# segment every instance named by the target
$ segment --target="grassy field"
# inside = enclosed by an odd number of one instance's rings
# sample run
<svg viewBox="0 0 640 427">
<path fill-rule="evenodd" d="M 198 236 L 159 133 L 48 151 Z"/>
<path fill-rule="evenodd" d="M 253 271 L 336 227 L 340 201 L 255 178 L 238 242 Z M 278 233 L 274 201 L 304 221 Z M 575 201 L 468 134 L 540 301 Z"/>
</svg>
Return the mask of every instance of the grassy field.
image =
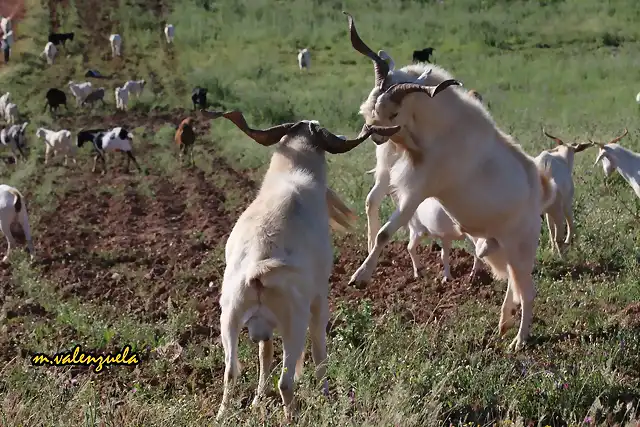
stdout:
<svg viewBox="0 0 640 427">
<path fill-rule="evenodd" d="M 412 50 L 434 46 L 434 60 L 484 96 L 496 121 L 533 155 L 553 145 L 541 133 L 541 127 L 567 140 L 605 142 L 629 128 L 622 145 L 640 152 L 636 96 L 640 53 L 640 10 L 635 1 L 557 0 L 521 1 L 493 0 L 368 0 L 341 2 L 330 0 L 249 1 L 175 0 L 25 0 L 25 16 L 16 26 L 16 42 L 10 66 L 0 66 L 0 92 L 10 91 L 28 125 L 29 161 L 16 164 L 0 163 L 0 182 L 17 186 L 27 199 L 38 259 L 32 264 L 21 251 L 0 272 L 0 426 L 186 426 L 211 425 L 222 395 L 223 352 L 219 340 L 218 290 L 224 267 L 224 242 L 236 218 L 255 193 L 271 151 L 259 148 L 227 121 L 198 122 L 199 142 L 194 168 L 180 163 L 172 140 L 175 126 L 189 113 L 191 87 L 207 86 L 212 108 L 241 109 L 255 127 L 313 118 L 337 134 L 355 135 L 363 124 L 357 108 L 372 89 L 372 63 L 351 49 L 343 9 L 354 15 L 360 35 L 374 50 L 385 49 L 400 67 L 410 62 Z M 297 391 L 301 405 L 298 426 L 573 425 L 636 425 L 640 416 L 640 203 L 618 174 L 605 181 L 601 167 L 593 168 L 595 149 L 576 155 L 574 174 L 577 237 L 564 262 L 552 255 L 544 225 L 535 276 L 538 287 L 531 342 L 517 355 L 505 351 L 513 335 L 497 338 L 497 322 L 506 284 L 486 280 L 471 285 L 464 281 L 472 260 L 457 250 L 451 271 L 460 280 L 440 285 L 439 255 L 427 248 L 420 250 L 431 270 L 424 279 L 413 280 L 403 232 L 384 254 L 372 282 L 366 290 L 350 289 L 345 283 L 366 256 L 364 201 L 373 179 L 363 173 L 375 165 L 373 144 L 369 141 L 346 155 L 328 157 L 332 185 L 361 216 L 356 232 L 347 236 L 336 234 L 336 272 L 332 278 L 332 318 L 329 340 L 330 399 L 323 398 L 314 385 L 311 359 Z M 78 156 L 78 166 L 43 165 L 44 144 L 34 137 L 36 127 L 76 129 L 117 124 L 129 125 L 135 133 L 139 159 L 147 174 L 122 174 L 115 156 L 108 159 L 111 168 L 105 176 L 92 174 L 88 148 Z M 257 382 L 257 349 L 242 333 L 240 356 L 244 367 L 227 426 L 281 425 L 284 419 L 278 395 L 257 412 L 249 408 Z M 31 355 L 67 351 L 77 345 L 104 354 L 130 344 L 142 359 L 138 367 L 108 367 L 97 374 L 87 367 L 33 367 Z M 107 89 L 107 105 L 92 110 L 76 108 L 66 85 L 69 80 L 81 81 L 90 67 L 112 78 L 92 82 Z M 148 80 L 142 97 L 129 102 L 129 113 L 116 112 L 113 89 L 131 78 Z M 76 39 L 61 50 L 52 67 L 39 57 L 50 29 L 76 32 Z M 45 91 L 51 86 L 66 90 L 71 108 L 56 118 L 42 111 Z M 111 60 L 107 38 L 114 31 L 123 36 L 123 58 Z M 296 53 L 302 47 L 310 48 L 313 64 L 308 73 L 297 70 Z M 161 35 L 165 20 L 176 26 L 175 46 L 167 47 Z M 273 381 L 276 385 L 282 357 L 277 344 Z M 383 217 L 391 213 L 391 203 L 384 203 Z"/>
</svg>

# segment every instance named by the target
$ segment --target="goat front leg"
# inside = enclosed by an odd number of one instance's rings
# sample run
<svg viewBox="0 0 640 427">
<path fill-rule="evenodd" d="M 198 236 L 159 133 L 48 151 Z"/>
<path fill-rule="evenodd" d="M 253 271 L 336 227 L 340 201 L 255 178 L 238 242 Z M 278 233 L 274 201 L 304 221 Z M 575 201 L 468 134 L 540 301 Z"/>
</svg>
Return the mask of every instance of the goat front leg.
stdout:
<svg viewBox="0 0 640 427">
<path fill-rule="evenodd" d="M 390 181 L 390 177 L 388 171 L 376 171 L 376 180 L 374 185 L 368 194 L 365 203 L 368 228 L 368 250 L 370 254 L 375 244 L 375 237 L 379 231 L 381 226 L 379 216 L 380 215 L 379 210 L 384 197 L 388 194 Z"/>
<path fill-rule="evenodd" d="M 414 278 L 419 278 L 421 265 L 420 261 L 418 257 L 417 248 L 419 244 L 421 235 L 419 231 L 410 226 L 409 229 L 410 234 L 409 238 L 409 242 L 407 246 L 408 251 L 412 262 Z"/>
<path fill-rule="evenodd" d="M 10 226 L 12 222 L 5 220 L 0 221 L 0 229 L 4 234 L 8 244 L 7 251 L 5 256 L 2 260 L 3 263 L 7 262 L 11 251 L 15 245 L 15 240 L 11 232 Z"/>
<path fill-rule="evenodd" d="M 514 351 L 520 350 L 524 345 L 529 336 L 531 324 L 533 319 L 533 302 L 536 295 L 535 283 L 534 283 L 531 270 L 518 268 L 511 268 L 514 290 L 519 291 L 520 295 L 521 309 L 521 317 L 520 326 L 517 335 L 511 343 L 509 348 Z"/>
<path fill-rule="evenodd" d="M 410 194 L 405 197 L 401 197 L 399 201 L 399 206 L 391 216 L 389 220 L 376 235 L 376 239 L 374 247 L 363 263 L 351 277 L 349 284 L 353 284 L 366 283 L 370 281 L 383 249 L 395 232 L 401 227 L 407 224 L 420 204 L 425 198 L 419 194 Z"/>
<path fill-rule="evenodd" d="M 572 241 L 574 234 L 574 218 L 572 206 L 570 204 L 564 206 L 564 211 L 567 227 L 567 234 L 564 243 L 566 245 L 570 245 Z"/>
<path fill-rule="evenodd" d="M 468 253 L 472 255 L 474 259 L 472 268 L 471 272 L 469 276 L 469 281 L 473 281 L 478 270 L 482 263 L 482 262 L 476 253 L 475 248 L 475 244 L 473 240 L 470 236 L 465 234 L 464 236 L 467 243 L 471 245 L 471 249 L 467 248 Z"/>
<path fill-rule="evenodd" d="M 443 277 L 442 282 L 446 282 L 453 279 L 452 278 L 450 271 L 449 259 L 450 255 L 451 245 L 451 240 L 445 238 L 441 238 L 442 247 L 441 250 L 441 258 L 443 265 Z"/>
</svg>

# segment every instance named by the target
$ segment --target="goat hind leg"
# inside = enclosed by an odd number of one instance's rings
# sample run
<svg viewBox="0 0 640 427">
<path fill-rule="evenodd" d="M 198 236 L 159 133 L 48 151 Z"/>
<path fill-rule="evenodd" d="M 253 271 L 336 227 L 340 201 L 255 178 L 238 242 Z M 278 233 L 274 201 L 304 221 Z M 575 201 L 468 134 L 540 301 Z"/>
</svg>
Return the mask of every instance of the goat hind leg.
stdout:
<svg viewBox="0 0 640 427">
<path fill-rule="evenodd" d="M 224 414 L 230 400 L 236 380 L 240 372 L 240 366 L 238 360 L 238 340 L 240 329 L 237 320 L 233 314 L 223 312 L 220 319 L 221 325 L 221 339 L 223 346 L 225 357 L 224 387 L 222 400 L 215 420 L 220 420 Z"/>
<path fill-rule="evenodd" d="M 407 246 L 408 251 L 412 262 L 414 278 L 420 278 L 420 272 L 421 264 L 418 257 L 417 249 L 421 236 L 419 232 L 411 227 L 409 227 L 410 234 L 409 238 L 409 242 Z"/>
<path fill-rule="evenodd" d="M 409 194 L 399 199 L 399 206 L 393 213 L 389 219 L 377 234 L 374 247 L 362 264 L 351 277 L 349 284 L 369 282 L 377 264 L 383 249 L 395 232 L 401 227 L 407 224 L 420 204 L 425 198 L 419 194 Z"/>
<path fill-rule="evenodd" d="M 257 406 L 261 400 L 267 393 L 269 384 L 268 379 L 270 375 L 271 366 L 273 359 L 274 352 L 273 343 L 273 339 L 265 341 L 260 341 L 259 345 L 259 349 L 260 371 L 257 391 L 252 403 L 252 407 Z"/>
<path fill-rule="evenodd" d="M 283 328 L 282 335 L 282 340 L 284 349 L 283 354 L 283 365 L 281 374 L 278 385 L 284 406 L 285 415 L 288 420 L 292 419 L 294 412 L 294 380 L 296 368 L 299 360 L 303 353 L 306 339 L 306 332 L 309 322 L 309 317 L 302 312 L 298 312 L 295 316 L 291 316 L 297 320 L 290 323 L 289 327 Z"/>
<path fill-rule="evenodd" d="M 329 311 L 328 300 L 321 298 L 319 302 L 312 307 L 312 313 L 309 327 L 312 346 L 312 355 L 315 366 L 315 375 L 318 382 L 322 381 L 322 390 L 324 395 L 328 396 L 329 392 L 327 379 L 325 378 L 327 369 L 326 364 L 327 353 L 326 342 L 326 330 L 329 319 Z"/>
<path fill-rule="evenodd" d="M 566 237 L 564 241 L 565 245 L 569 245 L 572 241 L 574 234 L 574 218 L 572 206 L 569 205 L 564 207 L 564 212 L 566 221 L 567 229 L 567 233 Z"/>
<path fill-rule="evenodd" d="M 4 234 L 8 244 L 7 251 L 5 256 L 2 260 L 2 262 L 7 262 L 11 251 L 15 245 L 15 240 L 11 232 L 10 226 L 12 222 L 4 220 L 5 221 L 0 221 L 0 229 Z"/>
<path fill-rule="evenodd" d="M 381 173 L 376 172 L 376 180 L 374 185 L 371 189 L 366 198 L 365 204 L 366 210 L 368 230 L 368 250 L 370 254 L 375 244 L 375 238 L 381 227 L 379 215 L 380 206 L 384 198 L 388 193 L 389 189 L 390 179 L 388 172 L 379 172 Z"/>
<path fill-rule="evenodd" d="M 443 265 L 443 277 L 442 281 L 446 282 L 453 279 L 452 278 L 450 271 L 449 259 L 451 247 L 451 241 L 446 238 L 441 238 L 442 247 L 441 250 L 441 258 Z"/>
</svg>

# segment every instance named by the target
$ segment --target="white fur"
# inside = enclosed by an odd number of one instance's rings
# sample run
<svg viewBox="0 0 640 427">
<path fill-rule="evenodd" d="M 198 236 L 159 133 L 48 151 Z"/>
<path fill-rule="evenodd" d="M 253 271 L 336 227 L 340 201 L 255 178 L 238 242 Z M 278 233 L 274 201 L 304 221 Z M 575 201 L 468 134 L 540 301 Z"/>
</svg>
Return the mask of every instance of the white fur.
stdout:
<svg viewBox="0 0 640 427">
<path fill-rule="evenodd" d="M 10 124 L 14 124 L 17 122 L 19 114 L 18 110 L 18 106 L 14 103 L 8 103 L 5 107 L 4 114 L 5 120 Z"/>
<path fill-rule="evenodd" d="M 69 81 L 68 84 L 70 91 L 76 100 L 76 106 L 80 106 L 80 105 L 85 99 L 93 90 L 93 86 L 91 82 L 76 83 L 73 81 Z"/>
<path fill-rule="evenodd" d="M 25 147 L 26 138 L 25 137 L 25 131 L 27 126 L 29 122 L 25 122 L 21 125 L 14 124 L 8 128 L 3 128 L 0 132 L 0 143 L 4 146 L 8 146 L 11 150 L 13 154 L 16 164 L 18 161 L 18 153 L 22 153 L 24 156 L 24 151 L 21 149 Z"/>
<path fill-rule="evenodd" d="M 416 278 L 420 277 L 420 263 L 418 258 L 417 249 L 421 237 L 426 234 L 424 237 L 432 237 L 439 238 L 442 244 L 441 257 L 443 264 L 443 281 L 452 280 L 449 264 L 449 254 L 454 240 L 464 240 L 470 243 L 473 248 L 473 252 L 469 252 L 474 258 L 470 279 L 473 279 L 478 269 L 478 263 L 482 261 L 476 256 L 474 241 L 468 236 L 460 231 L 454 222 L 444 209 L 439 201 L 434 198 L 427 198 L 419 205 L 411 219 L 409 220 L 408 225 L 410 235 L 407 249 L 412 260 L 414 277 Z"/>
<path fill-rule="evenodd" d="M 311 62 L 310 53 L 307 48 L 303 48 L 305 49 L 300 50 L 297 56 L 299 68 L 300 70 L 305 69 L 309 69 L 311 65 Z"/>
<path fill-rule="evenodd" d="M 639 199 L 640 197 L 640 154 L 634 152 L 616 143 L 604 144 L 599 150 L 594 166 L 601 161 L 604 172 L 608 178 L 616 169 L 619 173 L 631 187 Z"/>
<path fill-rule="evenodd" d="M 135 95 L 137 99 L 141 94 L 144 88 L 146 83 L 144 79 L 140 79 L 142 80 L 130 80 L 125 83 L 123 87 L 124 89 L 128 91 L 128 93 L 134 95 Z"/>
<path fill-rule="evenodd" d="M 2 17 L 0 20 L 0 28 L 4 34 L 6 34 L 10 31 L 12 30 L 12 22 L 10 17 Z"/>
<path fill-rule="evenodd" d="M 494 248 L 485 257 L 495 277 L 509 282 L 502 309 L 499 327 L 501 335 L 514 324 L 517 305 L 523 306 L 520 327 L 511 347 L 517 350 L 523 346 L 528 336 L 533 315 L 532 304 L 536 294 L 532 274 L 541 226 L 540 214 L 555 197 L 555 186 L 538 171 L 532 157 L 528 156 L 511 137 L 498 128 L 487 109 L 464 89 L 453 85 L 432 98 L 424 93 L 408 94 L 398 106 L 375 87 L 359 110 L 369 125 L 401 125 L 402 129 L 389 140 L 372 136 L 373 141 L 383 144 L 376 149 L 382 151 L 377 157 L 376 180 L 385 184 L 379 192 L 385 194 L 388 184 L 394 188 L 398 201 L 398 207 L 380 231 L 370 226 L 376 236 L 367 258 L 352 276 L 350 283 L 369 282 L 384 246 L 399 228 L 406 225 L 421 202 L 429 197 L 436 197 L 464 233 L 472 236 L 476 245 L 483 240 Z M 421 75 L 425 76 L 424 84 L 433 86 L 453 77 L 439 66 L 431 64 L 413 64 L 394 71 L 389 77 L 393 82 L 410 81 Z"/>
<path fill-rule="evenodd" d="M 116 108 L 122 110 L 126 112 L 129 99 L 129 91 L 124 87 L 117 87 L 115 90 Z"/>
<path fill-rule="evenodd" d="M 111 34 L 109 38 L 112 55 L 112 57 L 121 56 L 121 49 L 122 39 L 120 35 L 118 34 Z"/>
<path fill-rule="evenodd" d="M 7 92 L 1 96 L 0 97 L 0 118 L 7 120 L 5 116 L 5 112 L 6 106 L 9 102 L 11 98 L 10 92 Z"/>
<path fill-rule="evenodd" d="M 60 153 L 64 153 L 64 165 L 67 165 L 68 156 L 71 155 L 73 159 L 74 165 L 76 162 L 75 154 L 76 155 L 77 148 L 72 140 L 71 132 L 68 130 L 64 130 L 54 131 L 43 128 L 39 128 L 36 132 L 36 137 L 44 139 L 46 147 L 44 164 L 47 164 L 49 157 L 52 151 L 54 156 Z"/>
<path fill-rule="evenodd" d="M 58 51 L 54 44 L 51 42 L 47 42 L 43 51 L 41 55 L 44 56 L 47 61 L 48 64 L 50 65 L 54 63 L 55 56 L 56 56 Z"/>
<path fill-rule="evenodd" d="M 18 222 L 22 227 L 32 260 L 35 255 L 26 206 L 26 200 L 16 188 L 4 184 L 0 184 L 0 229 L 4 234 L 8 244 L 7 252 L 1 262 L 7 262 L 11 251 L 14 247 L 16 243 L 11 231 L 11 223 Z M 20 209 L 17 211 L 16 205 L 19 198 L 20 200 Z"/>
<path fill-rule="evenodd" d="M 175 34 L 174 26 L 171 24 L 167 24 L 164 29 L 164 32 L 166 40 L 168 44 L 172 44 L 174 39 L 174 32 Z"/>
</svg>

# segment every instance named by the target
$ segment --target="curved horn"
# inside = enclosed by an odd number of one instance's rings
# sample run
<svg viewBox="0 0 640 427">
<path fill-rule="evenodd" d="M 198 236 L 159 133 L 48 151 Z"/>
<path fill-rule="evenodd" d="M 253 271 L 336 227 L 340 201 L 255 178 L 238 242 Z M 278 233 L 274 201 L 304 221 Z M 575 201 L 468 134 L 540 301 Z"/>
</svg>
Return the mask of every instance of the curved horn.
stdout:
<svg viewBox="0 0 640 427">
<path fill-rule="evenodd" d="M 269 146 L 278 143 L 282 137 L 286 135 L 289 130 L 296 124 L 290 123 L 283 124 L 262 130 L 253 129 L 249 127 L 241 111 L 233 110 L 235 111 L 226 112 L 220 115 L 231 121 L 248 136 L 258 143 L 264 146 Z"/>
<path fill-rule="evenodd" d="M 609 142 L 606 144 L 611 144 L 616 143 L 620 140 L 629 133 L 626 127 L 623 134 L 613 139 Z"/>
<path fill-rule="evenodd" d="M 410 83 L 404 83 L 392 85 L 385 93 L 388 93 L 391 100 L 399 104 L 403 100 L 406 95 L 416 92 L 424 92 L 432 98 L 442 91 L 450 86 L 463 86 L 460 81 L 453 79 L 448 79 L 435 86 L 424 86 L 420 84 Z"/>
<path fill-rule="evenodd" d="M 351 42 L 354 49 L 364 55 L 370 58 L 374 62 L 375 82 L 375 86 L 381 89 L 383 88 L 386 78 L 389 72 L 389 65 L 366 45 L 359 36 L 356 29 L 352 15 L 343 10 L 343 14 L 347 15 L 348 19 Z"/>
<path fill-rule="evenodd" d="M 547 133 L 544 127 L 542 129 L 544 135 L 553 140 L 559 145 L 564 145 L 564 143 L 561 139 Z"/>
<path fill-rule="evenodd" d="M 199 109 L 200 113 L 206 118 L 212 119 L 216 119 L 220 117 L 225 114 L 224 112 L 212 111 L 211 111 L 204 109 Z"/>
<path fill-rule="evenodd" d="M 370 126 L 365 124 L 360 133 L 355 139 L 343 139 L 330 132 L 324 128 L 318 128 L 317 132 L 320 135 L 317 135 L 323 143 L 321 148 L 332 154 L 342 154 L 354 149 L 373 134 L 378 134 L 386 137 L 390 137 L 400 130 L 400 126 L 387 127 L 375 126 Z"/>
<path fill-rule="evenodd" d="M 596 145 L 600 148 L 603 149 L 605 144 L 597 142 L 592 141 L 594 140 L 588 139 L 591 144 L 592 145 Z"/>
</svg>

